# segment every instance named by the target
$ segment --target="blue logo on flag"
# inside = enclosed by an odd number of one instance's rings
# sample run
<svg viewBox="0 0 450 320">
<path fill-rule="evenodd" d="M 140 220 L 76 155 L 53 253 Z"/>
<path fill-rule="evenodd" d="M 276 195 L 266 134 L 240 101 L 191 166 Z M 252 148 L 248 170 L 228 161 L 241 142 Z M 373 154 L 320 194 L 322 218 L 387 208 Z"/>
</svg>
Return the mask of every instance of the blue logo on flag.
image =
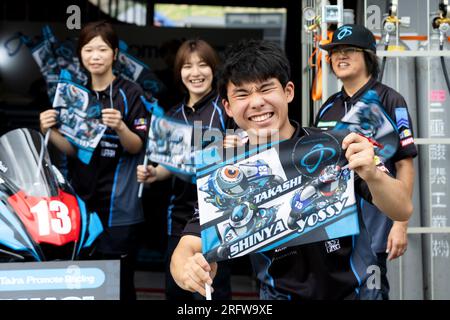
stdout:
<svg viewBox="0 0 450 320">
<path fill-rule="evenodd" d="M 327 161 L 331 159 L 336 155 L 336 152 L 333 148 L 325 147 L 321 144 L 317 144 L 302 158 L 300 164 L 307 169 L 310 174 L 315 172 L 320 165 L 323 161 Z M 310 160 L 313 159 L 313 161 Z"/>
</svg>

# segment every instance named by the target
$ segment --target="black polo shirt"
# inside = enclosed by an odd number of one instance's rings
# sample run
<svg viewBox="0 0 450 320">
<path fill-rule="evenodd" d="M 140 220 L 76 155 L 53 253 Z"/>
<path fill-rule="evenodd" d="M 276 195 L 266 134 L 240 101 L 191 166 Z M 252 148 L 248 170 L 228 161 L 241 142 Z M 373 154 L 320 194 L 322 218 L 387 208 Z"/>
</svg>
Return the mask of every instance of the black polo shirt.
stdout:
<svg viewBox="0 0 450 320">
<path fill-rule="evenodd" d="M 222 132 L 229 128 L 234 128 L 234 122 L 226 114 L 220 98 L 217 91 L 213 90 L 200 100 L 191 108 L 186 105 L 186 99 L 181 103 L 172 108 L 167 114 L 168 117 L 193 125 L 195 121 L 200 121 L 203 129 L 206 130 L 210 128 L 219 130 Z M 196 185 L 185 181 L 175 176 L 172 179 L 172 194 L 170 198 L 170 204 L 168 208 L 168 235 L 181 236 L 183 230 L 188 221 L 192 218 L 197 200 L 197 192 Z"/>
<path fill-rule="evenodd" d="M 408 110 L 406 102 L 402 95 L 393 89 L 379 82 L 372 77 L 366 84 L 351 97 L 347 94 L 344 88 L 339 92 L 331 96 L 323 105 L 319 111 L 315 121 L 315 126 L 326 130 L 334 128 L 336 124 L 351 108 L 356 103 L 357 103 L 368 90 L 374 90 L 377 94 L 384 109 L 398 127 L 400 143 L 396 154 L 384 164 L 395 177 L 396 172 L 395 167 L 395 162 L 408 158 L 413 158 L 417 156 L 417 149 L 414 143 L 412 122 Z M 383 214 L 376 207 L 364 202 L 359 203 L 363 208 L 363 215 L 373 239 L 372 246 L 377 253 L 385 252 L 387 244 L 387 240 L 393 221 Z"/>
<path fill-rule="evenodd" d="M 380 290 L 369 290 L 365 283 L 368 277 L 367 268 L 372 265 L 376 265 L 376 257 L 370 247 L 370 238 L 362 220 L 359 207 L 358 211 L 360 227 L 360 234 L 356 236 L 351 236 L 308 244 L 298 246 L 286 247 L 259 253 L 254 253 L 249 255 L 257 277 L 260 282 L 260 299 L 281 300 L 349 299 L 372 299 L 381 298 Z M 201 231 L 198 208 L 193 218 L 186 226 L 183 235 L 201 236 Z M 355 181 L 355 193 L 370 202 L 371 196 L 367 185 L 361 178 Z M 299 124 L 291 120 L 291 122 L 296 128 L 292 138 L 299 138 L 306 133 L 300 128 Z"/>
<path fill-rule="evenodd" d="M 71 159 L 69 174 L 71 178 L 71 182 L 76 192 L 86 203 L 89 209 L 98 213 L 104 225 L 113 226 L 129 225 L 143 221 L 143 214 L 141 205 L 137 195 L 138 186 L 135 175 L 136 166 L 143 162 L 144 147 L 139 155 L 131 155 L 123 149 L 116 131 L 108 127 L 96 148 L 89 164 L 85 164 L 78 159 Z M 99 99 L 102 108 L 113 108 L 120 111 L 124 122 L 131 131 L 139 136 L 145 147 L 149 116 L 140 98 L 144 94 L 139 85 L 118 76 L 105 91 L 93 92 Z"/>
</svg>

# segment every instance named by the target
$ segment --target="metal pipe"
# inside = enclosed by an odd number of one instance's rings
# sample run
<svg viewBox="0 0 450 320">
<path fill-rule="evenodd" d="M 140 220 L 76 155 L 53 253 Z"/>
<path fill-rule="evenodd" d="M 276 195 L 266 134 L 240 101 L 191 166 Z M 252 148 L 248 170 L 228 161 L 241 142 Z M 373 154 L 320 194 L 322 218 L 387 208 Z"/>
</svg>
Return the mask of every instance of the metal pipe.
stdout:
<svg viewBox="0 0 450 320">
<path fill-rule="evenodd" d="M 338 7 L 339 6 L 341 13 L 340 17 L 339 18 L 338 24 L 337 26 L 339 27 L 343 25 L 344 17 L 344 1 L 342 0 L 338 0 L 337 3 Z"/>
<path fill-rule="evenodd" d="M 326 52 L 327 51 L 323 50 L 322 59 L 321 64 L 322 62 L 322 101 L 325 102 L 327 98 L 328 100 L 329 95 L 328 88 L 328 76 L 329 68 L 326 59 Z M 329 2 L 326 0 L 322 0 L 321 4 L 322 16 L 321 27 L 321 31 L 322 39 L 327 39 L 327 36 L 328 26 L 324 18 L 325 7 Z"/>
<path fill-rule="evenodd" d="M 338 0 L 337 3 L 338 7 L 339 6 L 341 13 L 340 17 L 339 18 L 338 27 L 342 26 L 344 21 L 344 1 L 342 0 Z M 342 87 L 342 81 L 339 79 L 337 79 L 338 88 Z"/>
</svg>

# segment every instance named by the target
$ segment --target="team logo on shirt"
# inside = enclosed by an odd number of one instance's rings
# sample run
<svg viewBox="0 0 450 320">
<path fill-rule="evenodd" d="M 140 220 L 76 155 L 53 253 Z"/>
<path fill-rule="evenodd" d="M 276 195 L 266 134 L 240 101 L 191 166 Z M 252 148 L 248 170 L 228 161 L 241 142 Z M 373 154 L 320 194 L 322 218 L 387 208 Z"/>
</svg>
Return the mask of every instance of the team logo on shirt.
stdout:
<svg viewBox="0 0 450 320">
<path fill-rule="evenodd" d="M 136 130 L 147 130 L 147 119 L 145 118 L 139 118 L 134 120 L 134 126 Z"/>
<path fill-rule="evenodd" d="M 325 246 L 327 251 L 327 253 L 331 253 L 336 251 L 340 249 L 341 248 L 340 244 L 339 239 L 333 239 L 335 240 L 330 240 L 325 242 Z"/>
<path fill-rule="evenodd" d="M 102 149 L 101 152 L 101 156 L 103 157 L 110 158 L 114 158 L 116 154 L 116 151 L 115 150 L 107 149 Z"/>
</svg>

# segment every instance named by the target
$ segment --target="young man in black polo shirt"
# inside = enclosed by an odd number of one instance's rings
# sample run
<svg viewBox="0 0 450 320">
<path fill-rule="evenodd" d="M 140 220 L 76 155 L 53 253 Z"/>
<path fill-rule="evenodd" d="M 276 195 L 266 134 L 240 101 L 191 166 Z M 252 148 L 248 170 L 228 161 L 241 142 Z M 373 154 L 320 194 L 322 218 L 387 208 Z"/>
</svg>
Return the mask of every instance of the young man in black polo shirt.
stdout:
<svg viewBox="0 0 450 320">
<path fill-rule="evenodd" d="M 365 284 L 368 278 L 367 267 L 376 263 L 376 257 L 363 250 L 364 256 L 359 253 L 360 247 L 370 247 L 370 242 L 365 227 L 360 225 L 360 236 L 339 238 L 340 248 L 332 252 L 327 252 L 326 241 L 268 251 L 250 255 L 253 266 L 261 285 L 260 294 L 261 299 L 333 299 L 356 298 L 380 298 L 380 291 Z M 249 144 L 256 144 L 259 139 L 269 138 L 266 135 L 277 131 L 277 137 L 281 140 L 300 137 L 303 133 L 298 124 L 288 118 L 288 105 L 294 97 L 294 84 L 289 80 L 290 74 L 289 62 L 281 50 L 273 44 L 263 41 L 247 41 L 234 45 L 228 50 L 222 72 L 219 78 L 219 88 L 227 114 L 234 119 L 238 126 L 248 132 Z M 361 178 L 355 188 L 367 200 L 371 200 L 392 218 L 400 220 L 407 220 L 412 212 L 411 200 L 399 181 L 385 174 L 375 166 L 373 146 L 367 139 L 359 135 L 352 133 L 345 138 L 342 145 L 349 163 L 349 168 L 355 171 Z M 199 220 L 197 212 L 185 229 L 184 234 L 172 257 L 171 264 L 171 272 L 177 284 L 185 290 L 196 291 L 205 295 L 204 283 L 212 284 L 217 266 L 216 262 L 209 264 L 202 255 Z"/>
<path fill-rule="evenodd" d="M 331 43 L 321 46 L 322 49 L 327 50 L 331 58 L 331 66 L 334 73 L 342 81 L 343 86 L 341 91 L 331 96 L 323 105 L 316 118 L 315 125 L 326 130 L 332 129 L 335 125 L 367 91 L 372 90 L 376 92 L 385 111 L 397 124 L 399 130 L 400 140 L 399 148 L 394 157 L 384 164 L 390 172 L 402 182 L 412 198 L 414 175 L 413 158 L 418 154 L 414 142 L 412 132 L 412 125 L 405 100 L 399 93 L 377 81 L 379 70 L 378 60 L 376 54 L 376 44 L 375 39 L 371 31 L 361 25 L 342 25 L 334 34 Z M 407 229 L 408 221 L 403 222 L 393 221 L 380 212 L 377 208 L 366 202 L 361 201 L 362 214 L 369 232 L 372 238 L 372 248 L 377 255 L 380 268 L 381 268 L 383 297 L 388 299 L 389 286 L 386 275 L 386 259 L 392 260 L 404 254 L 407 248 Z"/>
</svg>

